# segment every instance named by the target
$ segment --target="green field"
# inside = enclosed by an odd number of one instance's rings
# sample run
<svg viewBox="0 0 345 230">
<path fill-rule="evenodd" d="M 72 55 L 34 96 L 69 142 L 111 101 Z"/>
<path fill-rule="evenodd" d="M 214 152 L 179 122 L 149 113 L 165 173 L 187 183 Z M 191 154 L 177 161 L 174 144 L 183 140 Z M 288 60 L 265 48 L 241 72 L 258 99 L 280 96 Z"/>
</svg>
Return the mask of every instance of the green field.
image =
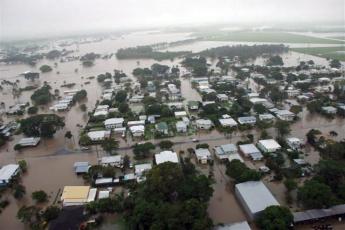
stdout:
<svg viewBox="0 0 345 230">
<path fill-rule="evenodd" d="M 340 46 L 342 47 L 318 47 L 298 48 L 290 48 L 290 50 L 302 53 L 308 54 L 325 58 L 336 59 L 340 60 L 341 61 L 345 61 L 345 46 Z"/>
<path fill-rule="evenodd" d="M 199 34 L 196 35 L 203 37 L 205 41 L 206 40 L 211 41 L 229 41 L 252 42 L 263 42 L 286 43 L 303 43 L 324 44 L 345 44 L 345 41 L 338 41 L 330 39 L 325 38 L 321 38 L 309 36 L 293 34 L 284 32 L 256 32 L 248 31 L 230 32 L 216 31 L 214 32 Z"/>
</svg>

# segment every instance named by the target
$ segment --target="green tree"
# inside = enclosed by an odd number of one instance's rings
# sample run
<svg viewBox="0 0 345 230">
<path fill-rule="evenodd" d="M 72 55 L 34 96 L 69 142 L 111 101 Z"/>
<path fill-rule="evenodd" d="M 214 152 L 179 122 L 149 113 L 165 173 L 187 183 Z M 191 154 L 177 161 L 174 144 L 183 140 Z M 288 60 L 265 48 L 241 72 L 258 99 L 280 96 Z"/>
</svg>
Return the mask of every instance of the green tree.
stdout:
<svg viewBox="0 0 345 230">
<path fill-rule="evenodd" d="M 49 222 L 50 221 L 57 218 L 58 217 L 61 210 L 59 207 L 55 206 L 52 205 L 52 206 L 47 207 L 45 211 L 43 212 L 42 216 L 45 220 Z"/>
<path fill-rule="evenodd" d="M 112 138 L 107 138 L 101 143 L 101 148 L 102 146 L 103 150 L 110 154 L 114 153 L 112 152 L 118 149 L 117 148 L 119 147 L 119 142 Z"/>
<path fill-rule="evenodd" d="M 43 65 L 40 67 L 40 71 L 43 73 L 49 72 L 53 70 L 52 69 L 49 65 Z"/>
<path fill-rule="evenodd" d="M 301 112 L 302 112 L 302 107 L 298 105 L 293 105 L 292 107 L 291 105 L 290 112 L 291 112 L 297 115 L 298 114 Z"/>
<path fill-rule="evenodd" d="M 260 214 L 256 221 L 256 222 L 260 229 L 265 230 L 282 230 L 289 229 L 293 223 L 293 216 L 288 208 L 280 206 L 269 206 Z"/>
<path fill-rule="evenodd" d="M 340 61 L 336 59 L 332 59 L 330 62 L 330 64 L 329 64 L 331 68 L 338 68 L 338 70 L 341 66 L 341 62 Z"/>
<path fill-rule="evenodd" d="M 51 87 L 48 85 L 46 85 L 38 89 L 32 94 L 31 99 L 34 103 L 34 104 L 39 105 L 44 105 L 50 102 L 51 102 L 53 96 L 50 92 Z"/>
<path fill-rule="evenodd" d="M 27 113 L 28 111 L 28 114 L 32 115 L 33 114 L 37 114 L 38 110 L 38 107 L 34 106 L 30 107 L 29 106 Z"/>
<path fill-rule="evenodd" d="M 331 188 L 327 185 L 319 182 L 315 180 L 309 180 L 311 181 L 306 181 L 304 185 L 298 189 L 298 200 L 302 203 L 305 208 L 314 209 L 323 208 L 327 208 L 335 204 L 336 202 L 335 198 L 331 190 Z"/>
<path fill-rule="evenodd" d="M 115 100 L 116 102 L 121 103 L 125 102 L 125 101 L 127 97 L 127 92 L 124 90 L 120 90 L 120 92 L 119 90 L 115 96 Z"/>
<path fill-rule="evenodd" d="M 133 147 L 133 152 L 136 158 L 141 159 L 148 157 L 148 156 L 150 153 L 150 151 L 155 149 L 155 145 L 154 145 L 150 142 L 145 142 L 147 143 L 139 144 L 135 144 Z"/>
<path fill-rule="evenodd" d="M 25 160 L 21 160 L 19 161 L 18 162 L 19 166 L 21 170 L 21 171 L 25 173 L 27 170 L 27 166 L 28 168 L 27 163 Z"/>
<path fill-rule="evenodd" d="M 174 144 L 174 143 L 168 140 L 164 140 L 159 143 L 159 147 L 162 149 L 171 149 L 171 148 Z"/>
<path fill-rule="evenodd" d="M 256 113 L 258 114 L 262 114 L 266 112 L 266 110 L 265 106 L 264 106 L 261 104 L 254 104 L 253 108 Z"/>
<path fill-rule="evenodd" d="M 294 179 L 290 178 L 289 178 L 285 180 L 284 183 L 284 184 L 286 188 L 289 192 L 297 188 L 297 183 Z"/>
<path fill-rule="evenodd" d="M 19 209 L 17 213 L 17 217 L 22 223 L 29 224 L 33 222 L 36 218 L 38 210 L 37 209 L 35 206 L 26 206 L 24 205 Z"/>
<path fill-rule="evenodd" d="M 289 134 L 290 132 L 291 131 L 289 122 L 281 120 L 277 120 L 275 124 L 275 127 L 277 131 L 279 136 L 282 137 L 283 137 Z"/>
<path fill-rule="evenodd" d="M 14 187 L 14 194 L 13 194 L 16 199 L 20 199 L 25 195 L 26 191 L 26 190 L 24 186 L 20 184 L 16 184 Z"/>
<path fill-rule="evenodd" d="M 20 121 L 21 127 L 21 129 L 25 135 L 30 136 L 37 136 L 52 138 L 55 133 L 58 129 L 62 128 L 65 124 L 62 118 L 54 114 L 38 114 L 40 115 L 35 115 L 27 118 Z"/>
<path fill-rule="evenodd" d="M 40 191 L 36 191 L 32 193 L 32 199 L 36 201 L 38 203 L 42 203 L 47 201 L 48 199 L 48 195 L 42 190 L 38 190 Z"/>
<path fill-rule="evenodd" d="M 226 174 L 234 179 L 236 183 L 239 183 L 249 181 L 256 181 L 260 180 L 261 176 L 262 175 L 258 172 L 254 170 L 248 168 L 245 164 L 240 161 L 236 159 L 226 164 Z"/>
<path fill-rule="evenodd" d="M 67 131 L 65 134 L 65 138 L 70 139 L 73 137 L 73 133 L 72 135 L 71 131 Z"/>
</svg>

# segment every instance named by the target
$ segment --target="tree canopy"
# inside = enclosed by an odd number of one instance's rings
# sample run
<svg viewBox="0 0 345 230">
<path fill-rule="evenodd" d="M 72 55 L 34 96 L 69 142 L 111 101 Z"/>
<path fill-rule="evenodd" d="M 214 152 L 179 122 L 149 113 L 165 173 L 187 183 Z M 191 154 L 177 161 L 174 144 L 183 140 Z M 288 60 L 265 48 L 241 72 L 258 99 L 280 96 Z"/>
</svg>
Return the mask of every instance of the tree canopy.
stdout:
<svg viewBox="0 0 345 230">
<path fill-rule="evenodd" d="M 293 223 L 293 216 L 288 208 L 280 206 L 269 206 L 260 214 L 256 221 L 257 225 L 263 230 L 283 230 L 288 229 L 290 228 L 292 223 Z"/>
<path fill-rule="evenodd" d="M 21 125 L 21 129 L 25 135 L 30 136 L 42 137 L 46 137 L 51 138 L 55 133 L 58 129 L 62 128 L 65 124 L 62 118 L 54 114 L 38 114 L 40 115 L 35 115 L 27 118 L 20 121 Z"/>
</svg>

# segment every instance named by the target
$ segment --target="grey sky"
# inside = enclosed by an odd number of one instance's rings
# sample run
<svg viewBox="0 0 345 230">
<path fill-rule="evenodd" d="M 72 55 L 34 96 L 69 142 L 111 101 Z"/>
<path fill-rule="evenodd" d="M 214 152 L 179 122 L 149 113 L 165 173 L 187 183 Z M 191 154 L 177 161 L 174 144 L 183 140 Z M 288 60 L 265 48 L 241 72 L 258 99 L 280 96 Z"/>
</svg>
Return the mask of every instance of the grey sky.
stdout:
<svg viewBox="0 0 345 230">
<path fill-rule="evenodd" d="M 330 21 L 344 21 L 344 0 L 0 0 L 0 39 L 24 37 L 35 37 L 61 34 L 76 31 L 99 30 L 139 27 L 160 26 L 193 24 L 233 22 L 260 22 L 264 23 L 291 22 L 301 21 L 305 22 Z"/>
</svg>

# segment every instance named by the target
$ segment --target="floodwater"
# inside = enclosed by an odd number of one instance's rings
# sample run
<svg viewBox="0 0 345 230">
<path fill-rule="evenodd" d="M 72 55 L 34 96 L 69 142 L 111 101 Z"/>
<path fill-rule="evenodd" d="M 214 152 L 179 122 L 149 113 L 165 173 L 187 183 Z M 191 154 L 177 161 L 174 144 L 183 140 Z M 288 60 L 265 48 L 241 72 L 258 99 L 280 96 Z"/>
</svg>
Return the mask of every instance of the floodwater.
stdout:
<svg viewBox="0 0 345 230">
<path fill-rule="evenodd" d="M 13 199 L 12 195 L 6 194 L 11 203 L 0 215 L 0 226 L 6 226 L 6 229 L 24 229 L 23 225 L 16 219 L 16 212 L 21 205 L 31 203 L 30 195 L 33 191 L 41 189 L 46 191 L 50 196 L 50 201 L 53 202 L 64 185 L 83 185 L 83 180 L 75 175 L 73 169 L 73 163 L 77 161 L 87 161 L 91 163 L 96 163 L 98 157 L 104 153 L 100 150 L 98 155 L 95 149 L 89 153 L 82 153 L 74 150 L 79 148 L 77 142 L 79 138 L 80 128 L 77 124 L 84 126 L 87 121 L 87 114 L 82 112 L 77 104 L 67 112 L 56 113 L 65 118 L 66 126 L 55 134 L 54 139 L 42 141 L 38 147 L 26 149 L 16 153 L 12 148 L 23 135 L 14 136 L 14 140 L 8 143 L 0 149 L 0 165 L 16 162 L 21 159 L 25 159 L 29 164 L 28 172 L 22 178 L 22 182 L 27 191 L 27 195 L 19 202 Z M 107 72 L 111 72 L 115 69 L 122 70 L 134 80 L 131 74 L 132 70 L 137 67 L 148 67 L 157 62 L 149 59 L 137 60 L 117 60 L 114 56 L 110 59 L 98 59 L 93 67 L 83 67 L 79 61 L 59 63 L 54 67 L 52 72 L 41 74 L 40 79 L 31 83 L 18 75 L 26 70 L 37 71 L 42 64 L 53 66 L 55 61 L 44 60 L 35 67 L 20 64 L 10 65 L 0 65 L 0 79 L 6 79 L 12 81 L 19 80 L 20 87 L 37 84 L 41 85 L 46 80 L 52 87 L 52 93 L 56 89 L 60 89 L 60 95 L 64 95 L 62 91 L 70 89 L 59 87 L 65 83 L 77 83 L 72 89 L 85 89 L 88 93 L 88 98 L 84 103 L 88 106 L 88 111 L 92 110 L 97 100 L 99 100 L 102 92 L 102 87 L 98 84 L 96 79 L 89 80 L 85 78 Z M 215 223 L 227 223 L 245 220 L 246 216 L 234 196 L 232 189 L 228 184 L 228 179 L 225 175 L 224 165 L 215 165 L 214 169 L 215 181 L 214 187 L 215 191 L 210 201 L 208 211 Z M 188 38 L 188 33 L 134 33 L 115 39 L 108 39 L 98 42 L 78 45 L 79 51 L 73 55 L 80 55 L 90 52 L 105 54 L 114 53 L 120 48 L 181 40 Z M 345 124 L 344 119 L 328 120 L 319 116 L 311 116 L 305 110 L 301 115 L 301 119 L 293 125 L 291 135 L 305 139 L 306 132 L 312 128 L 319 128 L 326 132 L 334 130 L 339 134 L 337 138 L 345 138 Z M 236 143 L 250 133 L 255 136 L 256 141 L 261 133 L 254 130 L 247 131 L 240 133 L 234 133 L 230 139 L 226 138 L 214 129 L 210 132 L 199 132 L 192 136 L 178 136 L 171 139 L 175 142 L 180 142 L 174 148 L 176 152 L 195 146 L 191 139 L 196 138 L 209 144 L 210 148 L 227 143 Z M 13 97 L 10 87 L 4 86 L 4 88 L 0 93 L 0 101 L 5 102 L 6 108 L 17 103 L 23 103 L 30 102 L 30 97 L 33 91 L 24 92 L 18 97 Z M 288 65 L 296 65 L 299 61 L 312 59 L 318 64 L 327 64 L 326 59 L 290 52 L 283 55 L 284 62 Z M 173 48 L 175 50 L 191 50 L 195 52 L 208 48 L 224 45 L 224 42 L 198 42 Z M 182 96 L 187 100 L 201 100 L 200 95 L 192 88 L 189 79 L 181 79 L 181 86 Z M 315 164 L 319 159 L 319 155 L 310 149 L 306 158 Z M 279 201 L 283 199 L 281 194 L 285 191 L 272 185 L 271 189 Z M 180 59 L 159 62 L 170 66 L 179 64 Z M 64 138 L 65 131 L 71 131 L 74 138 L 70 140 Z M 120 147 L 132 146 L 133 141 L 127 142 L 121 140 Z M 1 115 L 0 119 L 7 121 L 17 119 L 17 117 L 8 117 Z M 49 113 L 47 106 L 40 108 L 40 113 Z M 131 150 L 124 150 L 119 153 L 132 155 Z M 255 168 L 259 167 L 259 163 L 255 165 L 246 160 L 247 164 Z M 77 45 L 63 48 L 76 50 Z M 263 59 L 256 59 L 255 64 L 263 63 Z M 275 136 L 275 130 L 270 128 L 269 133 Z M 153 140 L 155 144 L 161 140 Z M 84 84 L 88 80 L 91 84 Z M 237 44 L 233 42 L 227 44 Z"/>
</svg>

